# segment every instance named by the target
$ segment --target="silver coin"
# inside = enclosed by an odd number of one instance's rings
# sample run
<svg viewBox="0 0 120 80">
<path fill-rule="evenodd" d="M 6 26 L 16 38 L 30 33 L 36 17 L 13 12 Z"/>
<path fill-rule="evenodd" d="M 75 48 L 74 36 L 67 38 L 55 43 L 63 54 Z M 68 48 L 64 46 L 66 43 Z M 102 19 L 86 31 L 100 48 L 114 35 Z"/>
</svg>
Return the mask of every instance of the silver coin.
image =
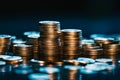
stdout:
<svg viewBox="0 0 120 80">
<path fill-rule="evenodd" d="M 41 73 L 33 73 L 31 74 L 27 77 L 31 80 L 49 80 L 50 79 L 50 75 L 49 74 Z"/>
<path fill-rule="evenodd" d="M 95 60 L 90 58 L 82 57 L 80 57 L 76 60 L 83 62 L 85 62 L 89 64 L 90 63 L 95 63 Z"/>
<path fill-rule="evenodd" d="M 40 72 L 53 73 L 55 73 L 61 71 L 57 68 L 53 67 L 43 67 L 39 69 Z"/>
<path fill-rule="evenodd" d="M 108 58 L 97 58 L 99 59 L 95 59 L 95 61 L 100 62 L 107 63 L 108 62 L 112 62 L 112 59 Z"/>
<path fill-rule="evenodd" d="M 83 30 L 75 29 L 65 29 L 61 30 L 61 32 L 81 32 Z"/>
</svg>

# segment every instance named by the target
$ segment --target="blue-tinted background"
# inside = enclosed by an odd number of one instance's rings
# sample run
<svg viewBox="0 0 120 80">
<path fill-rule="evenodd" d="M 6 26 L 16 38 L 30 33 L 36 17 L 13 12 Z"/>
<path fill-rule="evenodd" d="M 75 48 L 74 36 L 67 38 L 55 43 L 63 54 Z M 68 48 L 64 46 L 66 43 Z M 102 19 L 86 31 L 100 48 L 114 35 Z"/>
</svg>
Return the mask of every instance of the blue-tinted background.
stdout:
<svg viewBox="0 0 120 80">
<path fill-rule="evenodd" d="M 68 28 L 74 28 L 83 30 L 83 35 L 84 37 L 88 37 L 90 35 L 95 33 L 110 34 L 116 34 L 120 33 L 120 14 L 119 7 L 120 9 L 119 0 L 80 0 L 76 1 L 71 0 L 67 1 L 55 0 L 54 1 L 50 0 L 42 0 L 44 1 L 38 0 L 39 1 L 35 0 L 3 0 L 5 1 L 0 1 L 0 34 L 6 34 L 15 35 L 19 37 L 21 37 L 24 31 L 39 31 L 38 22 L 42 20 L 56 20 L 61 22 L 61 29 Z"/>
</svg>

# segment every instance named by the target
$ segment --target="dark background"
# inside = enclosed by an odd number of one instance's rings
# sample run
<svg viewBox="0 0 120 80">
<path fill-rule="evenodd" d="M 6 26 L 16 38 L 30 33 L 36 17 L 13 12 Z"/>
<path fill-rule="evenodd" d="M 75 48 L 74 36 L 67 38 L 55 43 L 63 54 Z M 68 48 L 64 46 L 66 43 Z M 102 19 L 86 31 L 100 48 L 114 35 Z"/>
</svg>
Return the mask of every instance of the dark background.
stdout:
<svg viewBox="0 0 120 80">
<path fill-rule="evenodd" d="M 83 35 L 84 37 L 88 37 L 90 35 L 95 33 L 108 34 L 119 34 L 120 32 L 120 9 L 119 11 L 120 7 L 119 0 L 63 0 L 65 1 L 59 0 L 17 0 L 3 0 L 5 1 L 0 1 L 0 34 L 6 34 L 15 35 L 19 37 L 21 37 L 24 31 L 39 31 L 38 22 L 42 20 L 56 20 L 61 22 L 61 29 L 68 28 L 74 28 L 83 30 Z"/>
</svg>

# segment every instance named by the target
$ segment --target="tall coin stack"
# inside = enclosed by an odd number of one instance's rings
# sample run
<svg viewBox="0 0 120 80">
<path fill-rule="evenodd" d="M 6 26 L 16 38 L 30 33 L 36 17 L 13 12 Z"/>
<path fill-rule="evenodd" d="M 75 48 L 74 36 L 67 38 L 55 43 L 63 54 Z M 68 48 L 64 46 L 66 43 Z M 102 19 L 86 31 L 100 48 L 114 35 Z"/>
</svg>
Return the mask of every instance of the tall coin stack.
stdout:
<svg viewBox="0 0 120 80">
<path fill-rule="evenodd" d="M 59 53 L 59 36 L 60 26 L 60 22 L 56 21 L 41 21 L 39 22 L 40 34 L 39 46 L 40 50 L 39 48 L 40 52 L 40 56 L 41 54 L 42 56 L 44 55 L 47 56 L 45 55 L 50 56 L 55 55 Z"/>
<path fill-rule="evenodd" d="M 78 55 L 80 52 L 79 51 L 82 38 L 82 30 L 76 29 L 64 29 L 62 30 L 61 31 L 61 44 L 62 54 L 65 55 Z"/>
<path fill-rule="evenodd" d="M 12 36 L 8 35 L 1 34 L 0 37 L 0 54 L 4 54 L 9 50 L 11 43 L 11 37 Z"/>
<path fill-rule="evenodd" d="M 33 57 L 33 46 L 32 45 L 20 44 L 17 44 L 13 45 L 13 53 L 18 56 L 21 56 L 23 60 L 23 63 L 26 64 L 28 60 L 32 59 Z"/>
<path fill-rule="evenodd" d="M 33 45 L 33 57 L 34 59 L 38 59 L 39 58 L 38 55 L 39 50 L 38 49 L 39 44 L 37 43 L 39 43 L 38 40 L 40 36 L 41 35 L 32 34 L 34 35 L 28 35 L 27 38 L 27 44 Z"/>
</svg>

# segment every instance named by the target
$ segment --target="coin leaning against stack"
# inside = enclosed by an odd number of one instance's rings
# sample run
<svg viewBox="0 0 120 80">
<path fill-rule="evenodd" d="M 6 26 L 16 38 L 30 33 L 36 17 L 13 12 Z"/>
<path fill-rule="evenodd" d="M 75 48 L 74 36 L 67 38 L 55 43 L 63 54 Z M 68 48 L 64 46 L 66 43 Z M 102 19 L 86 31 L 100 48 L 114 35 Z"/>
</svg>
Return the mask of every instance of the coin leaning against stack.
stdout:
<svg viewBox="0 0 120 80">
<path fill-rule="evenodd" d="M 63 55 L 75 55 L 79 53 L 79 50 L 82 38 L 82 31 L 78 29 L 65 29 L 61 30 L 61 48 Z"/>
<path fill-rule="evenodd" d="M 39 45 L 40 55 L 55 55 L 59 53 L 59 36 L 60 26 L 60 22 L 56 21 L 40 21 L 39 24 L 40 32 Z"/>
<path fill-rule="evenodd" d="M 11 36 L 10 35 L 2 34 L 0 36 L 0 54 L 4 54 L 8 51 L 11 44 Z"/>
</svg>

